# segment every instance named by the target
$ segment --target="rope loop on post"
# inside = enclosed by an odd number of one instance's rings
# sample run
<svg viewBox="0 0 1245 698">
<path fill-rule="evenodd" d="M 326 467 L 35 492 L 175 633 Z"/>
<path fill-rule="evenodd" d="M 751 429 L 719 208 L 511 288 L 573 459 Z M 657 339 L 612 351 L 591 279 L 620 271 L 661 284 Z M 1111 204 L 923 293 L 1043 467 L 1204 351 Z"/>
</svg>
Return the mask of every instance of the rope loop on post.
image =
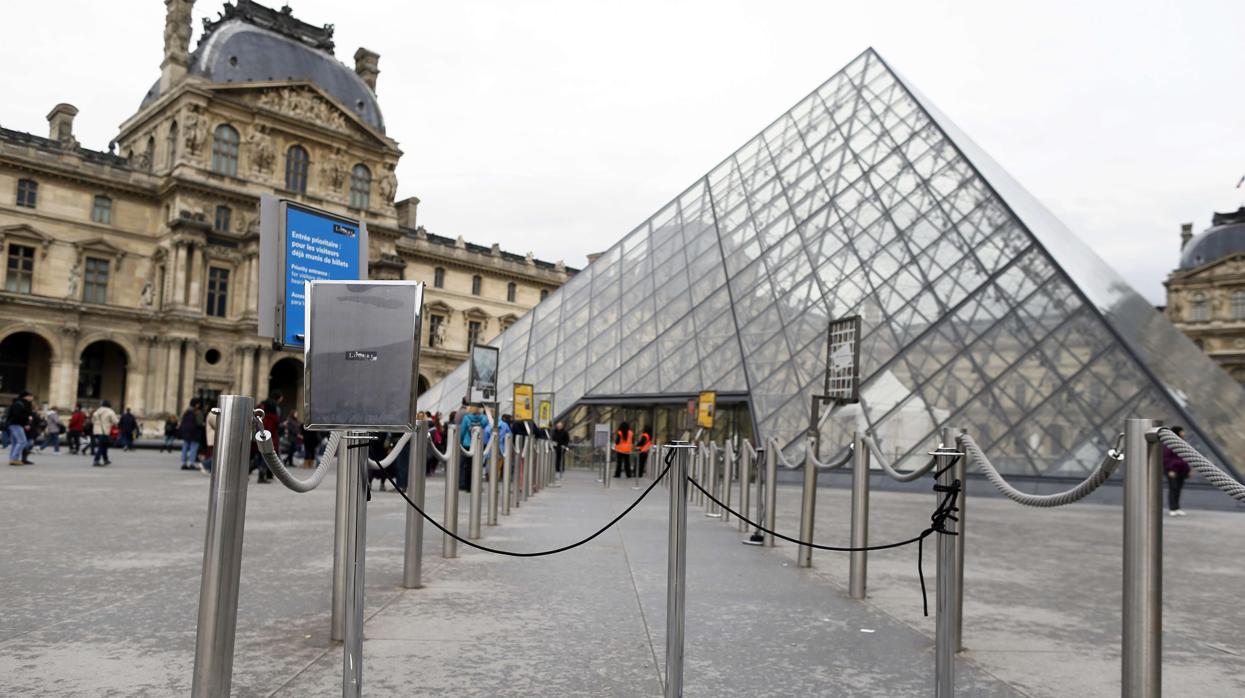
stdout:
<svg viewBox="0 0 1245 698">
<path fill-rule="evenodd" d="M 1085 480 L 1066 491 L 1044 495 L 1037 495 L 1021 492 L 1008 483 L 988 459 L 970 435 L 961 432 L 955 439 L 968 458 L 970 465 L 977 467 L 996 488 L 1005 496 L 1022 505 L 1042 508 L 1062 506 L 1076 502 L 1091 493 L 1107 481 L 1124 458 L 1123 453 L 1116 448 L 1109 449 L 1103 460 Z"/>
<path fill-rule="evenodd" d="M 1186 441 L 1166 427 L 1157 429 L 1157 439 L 1161 445 L 1172 451 L 1186 462 L 1189 466 L 1213 485 L 1238 502 L 1245 503 L 1245 485 L 1237 481 L 1206 458 Z"/>
<path fill-rule="evenodd" d="M 254 437 L 258 450 L 266 465 L 276 478 L 290 490 L 301 493 L 309 492 L 320 485 L 328 471 L 328 464 L 335 459 L 342 432 L 332 431 L 323 454 L 318 461 L 315 468 L 307 479 L 298 478 L 288 471 L 275 449 L 271 435 L 263 426 L 264 410 L 257 408 L 254 415 L 256 430 Z"/>
<path fill-rule="evenodd" d="M 933 469 L 936 464 L 936 459 L 932 458 L 926 465 L 907 473 L 901 473 L 887 460 L 875 440 L 867 435 L 864 440 L 868 450 L 872 457 L 886 474 L 898 482 L 910 482 L 918 479 Z"/>
<path fill-rule="evenodd" d="M 839 460 L 832 460 L 824 463 L 818 460 L 816 454 L 816 440 L 812 437 L 808 437 L 806 444 L 809 459 L 818 470 L 832 470 L 842 467 L 851 461 L 854 450 L 854 444 L 849 444 L 845 449 L 844 455 Z"/>
</svg>

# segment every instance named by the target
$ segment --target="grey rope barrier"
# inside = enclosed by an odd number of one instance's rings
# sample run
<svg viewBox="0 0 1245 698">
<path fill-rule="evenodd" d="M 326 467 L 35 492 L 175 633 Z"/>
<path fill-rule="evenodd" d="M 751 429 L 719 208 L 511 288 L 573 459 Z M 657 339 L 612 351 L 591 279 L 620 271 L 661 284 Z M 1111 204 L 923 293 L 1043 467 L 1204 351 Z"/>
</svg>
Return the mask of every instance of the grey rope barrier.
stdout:
<svg viewBox="0 0 1245 698">
<path fill-rule="evenodd" d="M 368 458 L 368 466 L 370 470 L 381 470 L 387 468 L 395 462 L 402 450 L 409 441 L 411 437 L 411 433 L 405 433 L 395 444 L 387 455 L 379 462 Z"/>
<path fill-rule="evenodd" d="M 1004 496 L 1025 506 L 1048 508 L 1066 505 L 1078 501 L 1094 491 L 1108 480 L 1117 467 L 1125 458 L 1118 448 L 1122 434 L 1117 440 L 1116 447 L 1109 449 L 1103 460 L 1087 478 L 1075 486 L 1065 491 L 1046 495 L 1037 495 L 1021 492 L 1008 483 L 988 459 L 970 435 L 962 433 L 956 437 L 956 441 L 966 454 L 970 464 L 981 470 L 986 477 Z"/>
<path fill-rule="evenodd" d="M 775 436 L 769 439 L 770 450 L 776 454 L 777 464 L 782 467 L 791 470 L 796 470 L 800 468 L 800 465 L 791 464 L 786 458 L 778 444 L 778 440 Z"/>
<path fill-rule="evenodd" d="M 1162 445 L 1186 461 L 1190 467 L 1216 487 L 1229 496 L 1239 502 L 1245 503 L 1245 485 L 1235 480 L 1227 473 L 1216 466 L 1186 441 L 1167 428 L 1160 428 L 1157 432 L 1157 438 Z"/>
<path fill-rule="evenodd" d="M 809 459 L 818 470 L 831 470 L 840 468 L 851 462 L 854 449 L 854 444 L 849 444 L 845 449 L 844 457 L 836 461 L 832 460 L 824 463 L 818 460 L 816 454 L 816 440 L 810 436 L 807 440 L 807 447 L 809 450 Z"/>
<path fill-rule="evenodd" d="M 936 466 L 936 459 L 931 459 L 925 466 L 903 474 L 893 467 L 885 457 L 875 440 L 871 437 L 864 437 L 863 441 L 866 445 L 871 456 L 876 460 L 883 471 L 894 480 L 900 482 L 908 482 L 915 481 L 929 472 Z"/>
<path fill-rule="evenodd" d="M 444 451 L 437 448 L 430 438 L 428 444 L 429 451 L 436 457 L 439 462 L 444 463 L 448 462 L 448 449 Z"/>
<path fill-rule="evenodd" d="M 254 419 L 257 427 L 254 436 L 258 450 L 266 465 L 276 478 L 290 490 L 301 493 L 310 492 L 320 485 L 328 471 L 328 463 L 335 459 L 342 432 L 332 431 L 323 454 L 318 461 L 315 468 L 308 478 L 300 479 L 288 471 L 274 447 L 271 434 L 262 426 L 263 410 L 256 408 Z"/>
</svg>

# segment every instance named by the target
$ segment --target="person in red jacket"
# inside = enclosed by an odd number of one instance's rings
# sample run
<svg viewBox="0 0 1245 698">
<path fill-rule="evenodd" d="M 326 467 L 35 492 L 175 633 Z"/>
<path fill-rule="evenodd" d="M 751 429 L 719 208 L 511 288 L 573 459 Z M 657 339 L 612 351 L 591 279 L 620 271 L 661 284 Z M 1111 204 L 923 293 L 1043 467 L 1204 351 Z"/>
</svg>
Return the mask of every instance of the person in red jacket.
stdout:
<svg viewBox="0 0 1245 698">
<path fill-rule="evenodd" d="M 70 453 L 75 454 L 79 453 L 81 448 L 81 443 L 86 421 L 86 415 L 83 410 L 81 404 L 76 404 L 68 422 L 67 430 Z"/>
</svg>

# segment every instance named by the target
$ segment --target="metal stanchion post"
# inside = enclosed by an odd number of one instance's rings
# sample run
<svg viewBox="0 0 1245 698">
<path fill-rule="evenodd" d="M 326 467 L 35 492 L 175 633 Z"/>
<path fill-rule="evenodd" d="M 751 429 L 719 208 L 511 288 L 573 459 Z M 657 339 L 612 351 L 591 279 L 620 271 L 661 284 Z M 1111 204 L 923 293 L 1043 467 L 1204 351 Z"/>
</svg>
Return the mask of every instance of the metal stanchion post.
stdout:
<svg viewBox="0 0 1245 698">
<path fill-rule="evenodd" d="M 729 439 L 725 439 L 723 449 L 723 477 L 722 498 L 727 508 L 731 507 L 732 501 L 732 486 L 734 483 L 734 476 L 733 476 L 736 454 L 735 449 Z M 723 523 L 729 523 L 730 517 L 729 512 L 724 509 L 722 512 L 722 517 Z"/>
<path fill-rule="evenodd" d="M 511 434 L 507 434 L 503 443 L 504 453 L 504 458 L 502 478 L 502 515 L 509 516 L 511 507 L 513 480 L 514 444 L 513 441 L 515 437 Z"/>
<path fill-rule="evenodd" d="M 468 539 L 477 540 L 481 537 L 481 504 L 483 484 L 482 479 L 483 452 L 482 435 L 481 428 L 472 428 L 471 439 L 471 447 L 472 451 L 471 462 L 469 504 L 469 516 Z"/>
<path fill-rule="evenodd" d="M 955 561 L 952 568 L 956 601 L 952 621 L 952 645 L 956 653 L 963 651 L 964 575 L 967 505 L 967 456 L 961 456 L 953 468 L 954 478 L 960 482 L 956 528 L 958 535 L 953 538 L 954 557 Z M 944 444 L 955 444 L 954 429 L 942 428 L 942 440 Z"/>
<path fill-rule="evenodd" d="M 525 502 L 533 493 L 532 484 L 533 470 L 534 466 L 533 459 L 533 450 L 535 437 L 529 434 L 525 439 L 522 473 L 523 482 L 522 486 L 523 490 L 522 498 Z"/>
<path fill-rule="evenodd" d="M 937 545 L 936 581 L 935 698 L 949 698 L 954 695 L 955 681 L 954 661 L 956 650 L 953 632 L 957 601 L 955 589 L 955 536 L 949 535 L 958 532 L 957 523 L 949 518 L 944 523 L 946 534 L 938 534 Z M 932 454 L 936 461 L 935 467 L 940 474 L 936 481 L 941 486 L 951 486 L 955 479 L 955 473 L 950 463 L 954 458 L 964 456 L 944 441 Z M 940 502 L 946 493 L 937 493 Z"/>
<path fill-rule="evenodd" d="M 857 432 L 854 435 L 851 505 L 850 545 L 854 548 L 863 548 L 868 546 L 869 470 L 869 454 L 863 433 Z M 867 552 L 863 550 L 855 550 L 850 553 L 849 570 L 849 593 L 852 598 L 861 599 L 866 598 L 867 574 Z"/>
<path fill-rule="evenodd" d="M 192 686 L 192 698 L 216 698 L 230 695 L 236 630 L 250 446 L 254 432 L 254 398 L 235 395 L 224 395 L 219 398 L 218 433 L 215 464 L 212 470 L 200 592 Z"/>
<path fill-rule="evenodd" d="M 487 504 L 488 508 L 487 525 L 495 527 L 498 523 L 498 486 L 500 465 L 499 458 L 499 430 L 495 427 L 490 435 L 488 453 L 488 491 Z"/>
<path fill-rule="evenodd" d="M 688 457 L 695 447 L 685 442 L 673 442 L 668 447 L 676 450 L 674 466 L 669 473 L 670 483 L 667 599 L 667 616 L 664 697 L 669 698 L 680 698 L 683 692 L 684 631 L 685 603 L 688 469 Z"/>
<path fill-rule="evenodd" d="M 418 505 L 421 510 L 425 508 L 426 477 L 425 472 L 429 434 L 429 422 L 425 420 L 418 420 L 411 438 L 408 463 L 408 497 Z M 411 507 L 406 507 L 403 587 L 408 588 L 418 588 L 422 587 L 423 517 Z"/>
<path fill-rule="evenodd" d="M 765 491 L 764 506 L 765 504 L 764 521 L 765 527 L 772 531 L 776 530 L 776 502 L 777 454 L 777 442 L 772 442 L 766 452 L 766 467 L 764 487 Z M 765 533 L 765 547 L 775 547 L 776 541 L 773 533 Z"/>
<path fill-rule="evenodd" d="M 1122 650 L 1122 695 L 1132 698 L 1159 698 L 1161 691 L 1162 520 L 1161 483 L 1163 449 L 1154 439 L 1155 431 L 1162 423 L 1155 420 L 1129 418 L 1125 425 Z"/>
<path fill-rule="evenodd" d="M 346 602 L 346 589 L 348 570 L 348 512 L 354 474 L 347 464 L 350 455 L 348 442 L 343 435 L 339 442 L 335 463 L 337 469 L 334 538 L 334 560 L 331 599 L 331 621 L 330 636 L 332 641 L 342 641 L 345 635 L 344 626 L 344 617 Z"/>
<path fill-rule="evenodd" d="M 817 470 L 813 458 L 813 442 L 807 442 L 805 452 L 800 524 L 800 540 L 811 543 L 813 539 L 814 528 L 817 476 Z M 802 568 L 811 567 L 812 553 L 812 547 L 807 545 L 800 545 L 798 549 L 797 566 Z"/>
<path fill-rule="evenodd" d="M 347 550 L 348 572 L 346 579 L 346 603 L 344 617 L 344 628 L 342 690 L 342 698 L 357 698 L 361 697 L 362 681 L 365 569 L 366 533 L 367 482 L 366 478 L 368 450 L 364 445 L 372 439 L 367 433 L 352 434 L 349 439 L 357 442 L 349 452 L 350 456 L 339 467 L 343 465 L 352 471 L 348 518 L 350 525 Z"/>
<path fill-rule="evenodd" d="M 742 449 L 739 454 L 740 464 L 740 474 L 739 478 L 740 488 L 739 496 L 740 500 L 740 512 L 746 517 L 751 516 L 750 508 L 751 476 L 753 452 L 750 444 L 746 440 L 741 442 Z M 746 521 L 741 517 L 738 522 L 739 531 L 746 531 Z"/>
<path fill-rule="evenodd" d="M 513 486 L 512 503 L 515 508 L 519 508 L 523 499 L 523 488 L 522 484 L 523 472 L 525 468 L 523 461 L 523 454 L 525 453 L 527 436 L 517 436 L 514 440 L 514 464 L 512 486 Z"/>
<path fill-rule="evenodd" d="M 606 452 L 603 481 L 606 488 L 610 488 L 612 481 L 612 467 L 613 449 L 607 445 Z"/>
<path fill-rule="evenodd" d="M 444 526 L 450 533 L 443 533 L 442 558 L 457 558 L 457 542 L 451 533 L 456 534 L 458 529 L 458 506 L 459 502 L 458 487 L 459 470 L 461 455 L 461 448 L 456 425 L 450 424 L 447 429 L 446 447 L 447 451 L 447 460 L 445 476 L 444 509 Z"/>
<path fill-rule="evenodd" d="M 705 453 L 706 463 L 705 473 L 707 478 L 706 488 L 713 497 L 707 498 L 707 503 L 705 516 L 712 518 L 721 518 L 722 514 L 718 511 L 718 507 L 713 498 L 720 498 L 720 492 L 718 486 L 719 475 L 717 465 L 718 446 L 710 441 Z"/>
</svg>

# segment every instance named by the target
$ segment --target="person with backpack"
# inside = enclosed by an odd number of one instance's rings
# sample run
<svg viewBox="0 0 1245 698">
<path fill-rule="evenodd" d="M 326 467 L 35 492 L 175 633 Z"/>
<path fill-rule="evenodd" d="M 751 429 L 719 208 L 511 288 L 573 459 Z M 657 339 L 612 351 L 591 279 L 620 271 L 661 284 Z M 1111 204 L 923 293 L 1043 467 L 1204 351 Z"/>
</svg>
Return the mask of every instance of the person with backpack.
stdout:
<svg viewBox="0 0 1245 698">
<path fill-rule="evenodd" d="M 28 391 L 22 391 L 10 406 L 6 414 L 6 422 L 10 440 L 10 466 L 30 465 L 34 464 L 25 457 L 28 442 L 27 430 L 33 415 L 33 394 Z"/>
<path fill-rule="evenodd" d="M 181 459 L 181 470 L 195 470 L 198 463 L 197 459 L 201 437 L 205 427 L 205 419 L 202 412 L 202 401 L 198 398 L 193 398 L 190 402 L 189 407 L 183 413 L 177 430 L 182 440 Z"/>
<path fill-rule="evenodd" d="M 111 408 L 110 401 L 103 400 L 100 406 L 92 413 L 91 418 L 95 439 L 93 457 L 93 466 L 100 467 L 111 465 L 108 453 L 113 430 L 117 428 L 120 420 L 115 411 Z"/>
<path fill-rule="evenodd" d="M 121 415 L 119 425 L 119 438 L 118 445 L 122 447 L 123 451 L 129 451 L 133 450 L 133 443 L 135 438 L 135 434 L 139 431 L 138 423 L 130 408 L 125 408 L 124 413 Z"/>
</svg>

